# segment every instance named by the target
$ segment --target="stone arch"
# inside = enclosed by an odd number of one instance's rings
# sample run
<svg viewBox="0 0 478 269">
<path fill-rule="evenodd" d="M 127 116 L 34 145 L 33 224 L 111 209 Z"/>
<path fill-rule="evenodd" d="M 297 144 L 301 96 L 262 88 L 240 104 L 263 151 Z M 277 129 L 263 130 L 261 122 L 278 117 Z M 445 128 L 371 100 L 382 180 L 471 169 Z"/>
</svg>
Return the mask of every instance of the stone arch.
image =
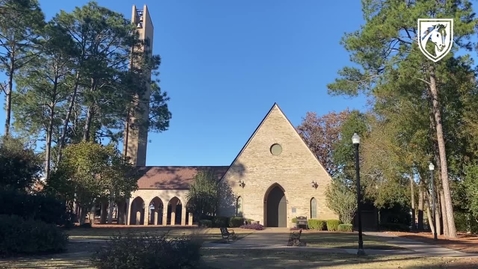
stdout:
<svg viewBox="0 0 478 269">
<path fill-rule="evenodd" d="M 264 198 L 264 225 L 267 227 L 287 227 L 287 201 L 285 193 L 285 189 L 278 183 L 274 183 L 269 187 L 265 193 Z"/>
<path fill-rule="evenodd" d="M 148 208 L 149 212 L 148 216 L 149 216 L 148 224 L 153 225 L 163 225 L 163 213 L 164 205 L 161 199 L 157 196 L 156 195 L 151 201 Z"/>
<path fill-rule="evenodd" d="M 167 225 L 176 225 L 181 224 L 182 204 L 181 200 L 177 197 L 175 196 L 169 200 L 167 210 Z"/>
<path fill-rule="evenodd" d="M 145 205 L 144 200 L 140 197 L 138 196 L 132 201 L 131 206 L 130 225 L 143 225 L 144 223 L 145 209 Z"/>
<path fill-rule="evenodd" d="M 313 196 L 310 200 L 310 218 L 312 219 L 316 219 L 318 218 L 317 213 L 317 200 Z"/>
<path fill-rule="evenodd" d="M 236 202 L 236 216 L 242 217 L 244 215 L 243 212 L 243 200 L 242 196 L 238 196 L 240 197 L 237 197 Z"/>
</svg>

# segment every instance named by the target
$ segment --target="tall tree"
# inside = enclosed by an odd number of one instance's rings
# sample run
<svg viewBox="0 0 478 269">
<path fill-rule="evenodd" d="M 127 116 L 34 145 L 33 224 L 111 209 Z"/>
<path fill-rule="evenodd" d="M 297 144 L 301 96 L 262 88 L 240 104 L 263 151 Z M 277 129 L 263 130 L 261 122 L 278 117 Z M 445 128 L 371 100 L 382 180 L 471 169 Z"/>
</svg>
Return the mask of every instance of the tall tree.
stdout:
<svg viewBox="0 0 478 269">
<path fill-rule="evenodd" d="M 2 13 L 0 17 L 0 70 L 5 72 L 7 76 L 7 84 L 0 83 L 0 87 L 6 96 L 5 107 L 6 111 L 5 126 L 5 135 L 10 135 L 12 104 L 12 95 L 14 88 L 14 77 L 17 71 L 29 61 L 32 57 L 30 50 L 34 45 L 39 31 L 44 26 L 44 16 L 39 6 L 38 1 L 34 0 L 0 0 L 0 9 Z"/>
<path fill-rule="evenodd" d="M 58 133 L 64 113 L 63 109 L 71 90 L 68 84 L 72 77 L 72 67 L 71 60 L 74 48 L 72 39 L 62 29 L 51 23 L 45 27 L 42 37 L 39 41 L 41 45 L 41 49 L 31 61 L 23 67 L 17 78 L 17 85 L 18 91 L 14 94 L 13 111 L 16 119 L 14 125 L 30 137 L 35 136 L 40 136 L 45 137 L 45 177 L 48 181 L 50 174 L 53 140 L 58 137 Z"/>
<path fill-rule="evenodd" d="M 299 134 L 319 160 L 324 167 L 331 176 L 335 176 L 339 171 L 338 165 L 334 162 L 333 155 L 335 143 L 340 139 L 341 126 L 348 116 L 350 112 L 347 110 L 338 113 L 334 112 L 329 113 L 323 116 L 317 116 L 316 113 L 308 112 L 302 122 L 297 128 Z"/>
<path fill-rule="evenodd" d="M 340 78 L 328 86 L 330 93 L 356 95 L 361 91 L 372 94 L 383 84 L 392 83 L 388 78 L 389 73 L 398 72 L 401 81 L 394 81 L 395 87 L 400 87 L 400 82 L 414 80 L 417 88 L 426 89 L 432 104 L 431 109 L 436 130 L 435 134 L 438 146 L 441 176 L 447 213 L 447 219 L 450 237 L 456 237 L 456 233 L 449 180 L 443 125 L 442 107 L 440 101 L 440 90 L 443 85 L 442 77 L 448 75 L 446 66 L 453 56 L 453 52 L 436 64 L 431 62 L 420 52 L 417 43 L 417 18 L 445 17 L 454 19 L 454 52 L 460 47 L 465 48 L 472 48 L 466 39 L 473 33 L 476 23 L 470 1 L 465 0 L 459 1 L 428 1 L 362 0 L 365 24 L 360 30 L 345 36 L 342 43 L 352 55 L 351 59 L 362 68 L 347 67 L 339 71 Z"/>
</svg>

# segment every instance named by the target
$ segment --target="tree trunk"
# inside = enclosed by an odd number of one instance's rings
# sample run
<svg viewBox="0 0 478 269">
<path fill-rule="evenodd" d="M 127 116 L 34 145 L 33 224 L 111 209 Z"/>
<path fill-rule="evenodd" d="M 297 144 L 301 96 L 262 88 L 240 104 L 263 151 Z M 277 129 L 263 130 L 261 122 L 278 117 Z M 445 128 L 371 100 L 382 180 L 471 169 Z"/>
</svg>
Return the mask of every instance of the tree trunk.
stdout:
<svg viewBox="0 0 478 269">
<path fill-rule="evenodd" d="M 80 215 L 79 222 L 80 226 L 84 224 L 85 224 L 86 217 L 89 211 L 87 208 L 83 207 L 81 207 L 80 211 Z"/>
<path fill-rule="evenodd" d="M 427 213 L 427 219 L 432 235 L 434 234 L 435 228 L 433 224 L 432 215 L 430 208 L 430 207 L 429 205 L 426 209 Z"/>
<path fill-rule="evenodd" d="M 423 231 L 424 229 L 424 194 L 423 186 L 421 185 L 419 186 L 418 209 L 418 229 L 419 231 Z"/>
<path fill-rule="evenodd" d="M 51 161 L 51 155 L 52 137 L 54 121 L 55 111 L 55 107 L 54 109 L 55 104 L 53 103 L 54 102 L 50 103 L 50 117 L 47 129 L 46 135 L 46 139 L 45 160 L 45 179 L 47 182 L 50 177 Z"/>
<path fill-rule="evenodd" d="M 440 200 L 440 206 L 442 215 L 443 225 L 443 234 L 446 236 L 450 235 L 449 234 L 448 228 L 447 217 L 445 205 L 444 194 L 443 195 L 443 190 L 440 190 L 439 194 Z"/>
<path fill-rule="evenodd" d="M 414 176 L 410 175 L 410 180 L 411 198 L 411 229 L 412 231 L 416 230 L 415 213 L 416 215 L 415 208 L 414 183 L 413 177 Z"/>
<path fill-rule="evenodd" d="M 8 73 L 8 84 L 7 89 L 5 93 L 6 97 L 5 110 L 6 110 L 5 125 L 5 135 L 6 137 L 10 136 L 11 117 L 12 103 L 13 82 L 13 77 L 15 69 L 14 51 L 12 51 L 12 61 L 9 72 Z"/>
<path fill-rule="evenodd" d="M 52 91 L 49 96 L 54 96 L 51 101 L 49 105 L 50 111 L 50 115 L 48 124 L 46 132 L 46 140 L 45 161 L 45 179 L 47 182 L 50 177 L 51 163 L 51 158 L 52 138 L 53 134 L 54 122 L 57 95 L 58 85 L 58 80 L 60 76 L 58 66 L 55 66 L 55 74 Z"/>
<path fill-rule="evenodd" d="M 438 98 L 438 92 L 434 67 L 432 66 L 430 69 L 430 90 L 432 98 L 433 106 L 433 111 L 435 119 L 436 129 L 436 133 L 439 150 L 440 162 L 440 169 L 441 173 L 442 185 L 444 193 L 445 205 L 447 218 L 447 222 L 449 231 L 449 237 L 453 238 L 457 237 L 456 229 L 454 220 L 452 199 L 450 189 L 449 183 L 447 161 L 443 128 L 441 116 L 440 104 Z"/>
<path fill-rule="evenodd" d="M 100 223 L 103 224 L 105 224 L 107 219 L 107 213 L 108 203 L 105 201 L 100 203 L 101 209 Z"/>
<path fill-rule="evenodd" d="M 63 122 L 63 127 L 59 142 L 58 148 L 58 152 L 57 163 L 58 165 L 61 161 L 62 155 L 62 150 L 64 147 L 66 138 L 68 131 L 68 127 L 73 111 L 74 106 L 76 102 L 76 98 L 78 90 L 79 84 L 80 75 L 79 71 L 76 75 L 73 93 L 70 101 L 67 113 Z"/>
<path fill-rule="evenodd" d="M 114 201 L 114 197 L 112 193 L 109 198 L 108 206 L 109 208 L 108 215 L 108 219 L 107 223 L 110 224 L 112 224 L 114 207 L 115 202 Z"/>
<path fill-rule="evenodd" d="M 92 125 L 92 121 L 94 116 L 94 110 L 92 106 L 91 105 L 88 109 L 86 118 L 85 127 L 84 125 L 83 141 L 88 142 L 90 141 L 90 134 Z"/>
<path fill-rule="evenodd" d="M 442 233 L 442 226 L 441 221 L 440 206 L 439 201 L 435 201 L 436 205 L 435 218 L 435 223 L 437 231 L 437 235 L 441 235 Z M 437 199 L 438 195 L 436 194 L 435 198 Z"/>
</svg>

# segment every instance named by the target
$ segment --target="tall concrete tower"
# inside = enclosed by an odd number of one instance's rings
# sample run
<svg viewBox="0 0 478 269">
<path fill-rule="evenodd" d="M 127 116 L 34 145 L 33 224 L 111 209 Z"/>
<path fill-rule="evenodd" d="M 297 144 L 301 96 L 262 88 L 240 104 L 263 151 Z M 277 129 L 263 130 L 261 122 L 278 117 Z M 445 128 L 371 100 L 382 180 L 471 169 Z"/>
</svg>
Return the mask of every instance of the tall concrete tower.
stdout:
<svg viewBox="0 0 478 269">
<path fill-rule="evenodd" d="M 136 166 L 146 166 L 146 158 L 148 138 L 148 130 L 140 123 L 149 119 L 149 109 L 150 87 L 148 82 L 148 87 L 143 96 L 135 96 L 134 104 L 138 109 L 130 112 L 125 126 L 124 145 L 123 152 L 125 156 L 130 158 L 131 163 Z M 151 18 L 146 5 L 144 5 L 142 10 L 132 6 L 132 21 L 135 25 L 140 39 L 148 41 L 144 47 L 140 48 L 133 48 L 136 50 L 140 49 L 146 54 L 152 55 L 153 43 L 153 34 L 154 30 Z M 151 74 L 149 71 L 143 73 L 149 82 L 151 78 Z M 132 58 L 131 65 L 133 68 L 136 63 Z"/>
</svg>

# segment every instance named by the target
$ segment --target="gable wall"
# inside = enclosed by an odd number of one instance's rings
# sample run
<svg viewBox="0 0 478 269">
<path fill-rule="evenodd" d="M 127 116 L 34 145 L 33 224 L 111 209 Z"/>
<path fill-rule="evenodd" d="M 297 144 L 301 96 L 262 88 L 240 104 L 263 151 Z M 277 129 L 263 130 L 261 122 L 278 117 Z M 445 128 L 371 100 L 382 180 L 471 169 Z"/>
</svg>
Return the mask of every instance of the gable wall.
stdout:
<svg viewBox="0 0 478 269">
<path fill-rule="evenodd" d="M 222 201 L 222 206 L 219 213 L 225 216 L 235 216 L 235 201 L 238 196 L 243 197 L 243 207 L 244 217 L 254 219 L 264 225 L 264 200 L 266 192 L 272 184 L 277 183 L 284 188 L 287 201 L 287 224 L 291 227 L 291 218 L 303 215 L 310 218 L 310 199 L 315 196 L 318 206 L 317 211 L 319 219 L 337 219 L 336 214 L 326 207 L 324 191 L 331 179 L 327 172 L 325 171 L 277 106 L 274 106 L 266 118 L 223 178 L 223 187 L 229 189 L 223 190 Z M 279 156 L 275 156 L 270 153 L 270 146 L 275 143 L 279 143 L 282 147 L 282 152 Z M 311 181 L 316 181 L 319 185 L 317 189 L 312 187 Z M 239 180 L 243 180 L 245 184 L 244 189 L 238 185 Z M 296 212 L 292 213 L 294 207 Z"/>
</svg>

